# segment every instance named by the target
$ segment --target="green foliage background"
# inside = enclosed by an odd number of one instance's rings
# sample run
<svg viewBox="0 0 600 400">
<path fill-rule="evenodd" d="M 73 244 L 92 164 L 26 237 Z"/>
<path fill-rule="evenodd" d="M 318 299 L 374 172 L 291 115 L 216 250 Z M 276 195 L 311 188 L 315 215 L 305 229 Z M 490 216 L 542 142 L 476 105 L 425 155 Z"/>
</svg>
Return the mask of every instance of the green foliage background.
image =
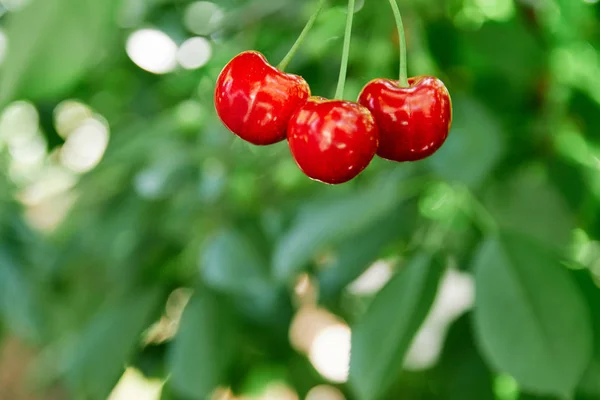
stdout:
<svg viewBox="0 0 600 400">
<path fill-rule="evenodd" d="M 72 399 L 106 399 L 128 364 L 150 376 L 166 379 L 162 399 L 207 399 L 217 385 L 230 386 L 237 395 L 253 394 L 274 378 L 282 379 L 303 398 L 312 387 L 327 382 L 288 341 L 289 326 L 299 305 L 293 289 L 298 277 L 306 272 L 318 290 L 318 302 L 352 327 L 352 357 L 348 384 L 337 385 L 348 399 L 600 399 L 600 290 L 596 285 L 600 266 L 600 5 L 580 0 L 399 0 L 407 31 L 410 75 L 435 74 L 446 83 L 453 97 L 454 125 L 446 145 L 428 161 L 399 165 L 377 159 L 357 180 L 335 188 L 310 181 L 295 167 L 285 143 L 263 148 L 251 147 L 231 135 L 217 120 L 212 103 L 214 82 L 223 65 L 240 50 L 259 49 L 274 65 L 284 56 L 314 8 L 314 3 L 286 0 L 225 0 L 217 2 L 226 16 L 212 37 L 213 56 L 205 67 L 154 76 L 135 65 L 124 50 L 127 37 L 138 28 L 153 27 L 164 31 L 179 44 L 194 34 L 183 25 L 188 0 L 35 0 L 13 12 L 5 0 L 0 1 L 0 25 L 9 46 L 0 69 L 0 107 L 8 109 L 15 100 L 29 100 L 36 108 L 49 164 L 64 141 L 53 118 L 56 107 L 66 99 L 78 99 L 107 120 L 111 134 L 107 151 L 97 168 L 76 177 L 76 186 L 48 201 L 62 201 L 67 193 L 76 197 L 61 225 L 42 231 L 31 222 L 32 206 L 21 200 L 28 181 L 14 178 L 10 144 L 20 131 L 2 131 L 0 154 L 0 338 L 18 337 L 39 352 L 29 382 L 38 393 L 58 383 Z M 443 275 L 450 266 L 474 275 L 476 294 L 474 309 L 452 323 L 437 366 L 420 372 L 402 371 L 403 357 L 435 298 Z M 354 99 L 369 79 L 397 76 L 397 37 L 387 1 L 364 0 L 356 14 L 346 99 Z M 345 13 L 345 2 L 334 0 L 317 21 L 317 26 L 287 70 L 305 76 L 315 95 L 332 96 L 337 78 Z M 147 346 L 141 338 L 183 289 L 191 294 L 175 337 Z M 394 276 L 378 294 L 355 296 L 345 288 L 375 261 L 383 258 L 395 261 Z M 49 216 L 59 212 L 50 206 L 36 211 Z"/>
</svg>

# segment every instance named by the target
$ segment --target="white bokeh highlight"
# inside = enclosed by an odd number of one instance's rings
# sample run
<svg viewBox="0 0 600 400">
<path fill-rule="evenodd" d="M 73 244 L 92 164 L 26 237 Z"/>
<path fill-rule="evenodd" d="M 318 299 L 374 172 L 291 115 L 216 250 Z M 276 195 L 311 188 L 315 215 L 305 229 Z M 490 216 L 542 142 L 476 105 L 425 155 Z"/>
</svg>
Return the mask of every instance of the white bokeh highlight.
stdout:
<svg viewBox="0 0 600 400">
<path fill-rule="evenodd" d="M 414 339 L 404 361 L 404 367 L 409 370 L 425 370 L 435 365 L 439 358 L 448 329 L 451 323 L 473 306 L 475 295 L 474 283 L 471 275 L 454 269 L 449 269 L 443 278 L 433 305 L 426 319 Z"/>
<path fill-rule="evenodd" d="M 133 368 L 127 368 L 127 369 L 117 385 L 112 392 L 108 399 L 109 400 L 159 400 L 161 397 L 162 388 L 164 383 L 158 380 L 150 380 L 144 377 L 141 372 Z"/>
<path fill-rule="evenodd" d="M 185 41 L 178 49 L 176 57 L 179 65 L 185 69 L 191 70 L 200 68 L 208 63 L 212 56 L 212 47 L 210 41 L 202 37 L 194 37 Z"/>
<path fill-rule="evenodd" d="M 177 66 L 177 62 L 176 58 L 178 50 L 177 44 L 164 32 L 154 29 L 141 29 L 131 34 L 128 39 L 126 45 L 126 51 L 131 60 L 139 67 L 149 72 L 156 74 L 165 74 L 174 70 Z"/>
<path fill-rule="evenodd" d="M 0 31 L 0 65 L 2 64 L 5 58 L 8 46 L 8 39 L 5 33 L 1 30 Z"/>
<path fill-rule="evenodd" d="M 89 171 L 95 167 L 101 160 L 107 147 L 109 139 L 109 132 L 108 125 L 99 119 L 91 118 L 85 121 L 70 134 L 60 152 L 60 159 L 62 164 L 74 172 L 79 173 L 84 173 Z"/>
<path fill-rule="evenodd" d="M 346 324 L 339 323 L 327 327 L 319 332 L 312 343 L 309 353 L 309 359 L 317 371 L 325 378 L 332 382 L 339 383 L 347 382 L 349 371 L 351 344 L 351 330 Z"/>
<path fill-rule="evenodd" d="M 198 35 L 209 35 L 219 29 L 224 18 L 224 14 L 220 7 L 213 2 L 203 1 L 197 1 L 187 6 L 184 15 L 184 24 L 188 30 Z"/>
<path fill-rule="evenodd" d="M 352 295 L 368 295 L 376 293 L 390 280 L 393 274 L 393 263 L 383 260 L 379 260 L 372 265 L 358 278 L 349 285 L 348 290 Z"/>
</svg>

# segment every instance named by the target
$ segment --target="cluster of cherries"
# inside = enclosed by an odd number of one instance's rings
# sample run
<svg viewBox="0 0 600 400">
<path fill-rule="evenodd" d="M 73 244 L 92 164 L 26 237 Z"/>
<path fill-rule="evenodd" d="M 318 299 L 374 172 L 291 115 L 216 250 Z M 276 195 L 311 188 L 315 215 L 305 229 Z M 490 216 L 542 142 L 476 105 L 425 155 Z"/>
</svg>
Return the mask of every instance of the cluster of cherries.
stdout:
<svg viewBox="0 0 600 400">
<path fill-rule="evenodd" d="M 447 89 L 439 79 L 429 76 L 410 78 L 406 87 L 391 79 L 375 79 L 364 87 L 357 101 L 333 100 L 312 96 L 308 83 L 300 76 L 286 73 L 272 66 L 261 53 L 254 51 L 245 51 L 233 58 L 224 68 L 218 78 L 214 98 L 216 110 L 219 117 L 227 128 L 241 138 L 255 145 L 271 145 L 287 138 L 292 155 L 300 169 L 310 178 L 327 184 L 341 184 L 354 178 L 368 166 L 376 154 L 385 159 L 400 162 L 421 160 L 436 152 L 446 140 L 451 125 L 452 115 L 451 99 Z"/>
</svg>

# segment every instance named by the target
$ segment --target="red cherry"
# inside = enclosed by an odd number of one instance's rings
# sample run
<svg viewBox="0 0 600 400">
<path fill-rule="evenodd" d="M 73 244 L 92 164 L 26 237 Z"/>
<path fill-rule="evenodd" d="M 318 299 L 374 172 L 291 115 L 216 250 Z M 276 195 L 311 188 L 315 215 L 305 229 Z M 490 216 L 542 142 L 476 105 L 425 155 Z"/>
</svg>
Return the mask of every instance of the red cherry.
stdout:
<svg viewBox="0 0 600 400">
<path fill-rule="evenodd" d="M 378 144 L 378 130 L 373 117 L 367 108 L 353 102 L 338 100 L 328 100 L 318 97 L 311 97 L 291 118 L 288 127 L 288 140 L 292 154 L 299 168 L 309 177 L 315 180 L 330 184 L 341 184 L 354 178 L 367 167 L 375 155 Z"/>
<path fill-rule="evenodd" d="M 267 60 L 261 53 L 254 51 L 245 51 L 235 57 L 224 67 L 217 80 L 214 98 L 215 106 L 218 116 L 229 130 L 243 139 L 256 145 L 269 145 L 285 139 L 288 121 L 295 110 L 305 102 L 310 96 L 310 88 L 304 79 L 299 76 L 285 73 L 268 64 Z"/>
<path fill-rule="evenodd" d="M 417 161 L 432 155 L 442 146 L 448 135 L 452 121 L 452 107 L 450 95 L 443 83 L 438 78 L 427 76 L 409 78 L 409 87 L 400 87 L 398 81 L 386 79 L 375 79 L 366 85 L 359 96 L 358 102 L 369 109 L 375 117 L 380 133 L 380 142 L 377 154 L 383 158 L 395 161 Z"/>
</svg>

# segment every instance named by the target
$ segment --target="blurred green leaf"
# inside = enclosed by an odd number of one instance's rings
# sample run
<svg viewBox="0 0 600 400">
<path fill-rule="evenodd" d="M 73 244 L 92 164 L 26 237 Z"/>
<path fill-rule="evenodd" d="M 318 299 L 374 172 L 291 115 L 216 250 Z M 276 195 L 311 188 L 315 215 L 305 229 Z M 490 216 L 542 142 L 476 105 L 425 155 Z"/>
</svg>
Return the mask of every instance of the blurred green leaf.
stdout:
<svg viewBox="0 0 600 400">
<path fill-rule="evenodd" d="M 443 400 L 494 400 L 492 374 L 478 352 L 473 342 L 471 320 L 473 315 L 465 314 L 452 324 L 447 335 L 436 371 L 440 384 L 440 392 L 444 394 Z"/>
<path fill-rule="evenodd" d="M 335 298 L 346 286 L 359 277 L 370 264 L 375 261 L 385 247 L 398 237 L 407 228 L 412 228 L 411 217 L 416 216 L 416 210 L 408 207 L 395 210 L 363 231 L 344 241 L 335 251 L 335 256 L 332 262 L 326 264 L 317 274 L 320 300 L 326 303 Z"/>
<path fill-rule="evenodd" d="M 41 338 L 39 315 L 37 313 L 37 307 L 34 300 L 32 289 L 29 282 L 22 273 L 22 269 L 18 267 L 13 258 L 7 251 L 0 246 L 0 314 L 6 325 L 12 332 L 28 340 L 37 341 Z"/>
<path fill-rule="evenodd" d="M 323 378 L 315 369 L 309 360 L 305 357 L 299 354 L 294 354 L 293 358 L 288 362 L 289 379 L 298 393 L 301 399 L 305 399 L 308 392 L 317 385 L 325 383 Z"/>
<path fill-rule="evenodd" d="M 541 42 L 537 40 L 534 34 L 522 19 L 518 18 L 503 22 L 487 22 L 481 29 L 468 33 L 465 38 L 463 51 L 470 64 L 481 74 L 476 77 L 480 80 L 482 75 L 489 72 L 498 76 L 509 78 L 504 80 L 505 85 L 504 90 L 489 98 L 493 98 L 505 96 L 514 101 L 513 96 L 507 96 L 509 90 L 523 89 L 538 76 L 544 65 L 545 61 Z"/>
<path fill-rule="evenodd" d="M 417 256 L 404 268 L 397 273 L 375 298 L 365 314 L 352 330 L 352 346 L 349 383 L 360 400 L 368 400 L 384 398 L 386 392 L 395 380 L 402 367 L 404 356 L 415 334 L 426 317 L 435 298 L 444 269 L 443 264 L 428 255 L 422 254 Z"/>
<path fill-rule="evenodd" d="M 205 284 L 216 291 L 227 295 L 232 299 L 237 310 L 245 314 L 251 319 L 256 321 L 265 322 L 282 319 L 288 312 L 284 291 L 272 282 L 268 272 L 268 264 L 262 260 L 249 238 L 240 232 L 229 229 L 221 231 L 209 240 L 200 258 L 200 274 Z"/>
<path fill-rule="evenodd" d="M 255 295 L 269 289 L 268 272 L 264 262 L 246 238 L 239 233 L 231 230 L 227 230 L 219 233 L 209 241 L 201 257 L 201 274 L 206 284 L 217 290 L 236 295 L 240 294 Z"/>
<path fill-rule="evenodd" d="M 143 348 L 132 363 L 134 367 L 140 371 L 146 378 L 153 379 L 164 379 L 169 376 L 165 363 L 166 353 L 169 346 L 165 343 L 158 344 L 150 344 Z"/>
<path fill-rule="evenodd" d="M 147 289 L 134 292 L 112 303 L 92 319 L 88 327 L 82 332 L 67 358 L 66 371 L 66 380 L 75 397 L 96 400 L 102 400 L 106 399 L 121 376 L 127 363 L 140 343 L 141 334 L 149 325 L 156 314 L 163 299 L 162 290 L 156 289 Z"/>
<path fill-rule="evenodd" d="M 572 231 L 575 226 L 571 213 L 564 198 L 548 180 L 532 171 L 523 171 L 513 176 L 507 181 L 493 185 L 486 192 L 484 196 L 484 203 L 495 218 L 499 225 L 505 229 L 528 235 L 545 244 L 564 249 L 569 243 Z"/>
<path fill-rule="evenodd" d="M 495 368 L 514 377 L 525 390 L 570 397 L 589 363 L 592 350 L 592 337 L 589 312 L 581 295 L 565 269 L 551 252 L 522 236 L 504 234 L 497 238 L 490 238 L 482 246 L 475 262 L 476 293 L 475 322 L 477 337 L 484 355 Z"/>
<path fill-rule="evenodd" d="M 287 382 L 287 370 L 283 365 L 277 364 L 257 364 L 247 373 L 239 391 L 246 397 L 253 398 L 260 398 L 270 384 L 274 382 Z"/>
<path fill-rule="evenodd" d="M 591 311 L 591 318 L 593 329 L 594 348 L 592 358 L 582 379 L 578 387 L 578 392 L 589 396 L 600 397 L 600 313 L 597 311 L 600 310 L 600 289 L 593 279 L 592 275 L 588 269 L 581 269 L 570 272 L 573 277 L 586 301 L 586 302 Z"/>
<path fill-rule="evenodd" d="M 346 9 L 343 5 L 342 7 L 333 7 L 324 11 L 318 20 L 313 32 L 307 39 L 303 47 L 308 56 L 314 59 L 318 59 L 327 55 L 331 48 L 341 41 L 341 37 L 345 24 L 345 15 Z"/>
<path fill-rule="evenodd" d="M 532 394 L 528 393 L 519 393 L 517 400 L 556 400 L 556 397 L 552 396 L 548 396 Z M 579 397 L 576 397 L 577 400 L 586 400 Z"/>
<path fill-rule="evenodd" d="M 6 27 L 6 33 L 9 45 L 7 54 L 0 70 L 0 107 L 15 98 L 42 98 L 55 96 L 71 88 L 100 58 L 106 48 L 110 25 L 113 21 L 117 0 L 34 0 L 23 9 L 10 14 Z"/>
<path fill-rule="evenodd" d="M 409 197 L 414 189 L 408 183 L 404 185 L 392 176 L 387 176 L 366 188 L 342 195 L 341 197 L 322 201 L 317 200 L 312 204 L 305 204 L 305 210 L 299 214 L 291 228 L 283 237 L 276 246 L 273 257 L 274 276 L 281 281 L 287 281 L 291 279 L 320 251 L 337 244 L 366 229 L 384 216 L 388 216 L 404 197 Z"/>
<path fill-rule="evenodd" d="M 72 387 L 74 400 L 104 398 L 127 365 L 167 381 L 162 395 L 170 400 L 204 399 L 216 383 L 241 395 L 247 378 L 259 365 L 277 365 L 282 374 L 260 380 L 284 379 L 301 399 L 313 388 L 327 381 L 290 342 L 290 325 L 308 297 L 290 289 L 299 274 L 308 268 L 321 307 L 354 325 L 368 309 L 376 295 L 343 290 L 377 260 L 393 261 L 419 246 L 437 245 L 456 268 L 468 270 L 473 266 L 491 276 L 490 290 L 478 293 L 490 314 L 473 313 L 494 328 L 474 336 L 470 324 L 482 325 L 468 315 L 452 325 L 437 367 L 426 370 L 393 372 L 402 363 L 394 329 L 424 314 L 429 298 L 407 284 L 404 292 L 384 291 L 384 298 L 414 293 L 414 312 L 398 302 L 383 305 L 390 314 L 362 330 L 375 333 L 369 346 L 384 355 L 351 373 L 372 379 L 383 400 L 491 400 L 491 387 L 499 400 L 543 399 L 530 382 L 561 389 L 579 379 L 575 400 L 599 399 L 598 312 L 592 315 L 595 347 L 581 379 L 573 377 L 588 339 L 573 290 L 564 290 L 556 257 L 541 252 L 566 250 L 589 268 L 567 273 L 583 279 L 579 287 L 590 309 L 596 310 L 597 281 L 600 228 L 600 175 L 597 168 L 600 115 L 600 4 L 581 0 L 514 1 L 510 0 L 416 0 L 399 2 L 405 22 L 410 75 L 434 74 L 446 82 L 454 102 L 454 125 L 447 141 L 435 156 L 418 163 L 392 163 L 376 158 L 358 180 L 333 187 L 311 181 L 297 168 L 286 143 L 257 148 L 235 138 L 218 119 L 213 104 L 215 80 L 225 64 L 242 50 L 257 49 L 273 62 L 282 59 L 315 8 L 317 0 L 223 0 L 201 5 L 194 0 L 0 0 L 0 107 L 15 99 L 32 99 L 34 108 L 17 104 L 0 112 L 0 327 L 5 335 L 37 348 L 34 383 Z M 345 96 L 352 99 L 370 79 L 398 75 L 398 36 L 388 4 L 358 0 Z M 338 76 L 347 1 L 334 0 L 322 14 L 290 66 L 290 72 L 303 76 L 316 96 L 333 93 Z M 164 295 L 198 280 L 205 286 L 193 297 L 176 340 L 142 347 L 143 327 L 152 322 L 152 306 L 142 299 L 155 288 Z M 487 256 L 491 272 L 473 262 L 483 240 L 496 226 L 523 235 Z M 103 155 L 97 153 L 99 142 L 83 119 L 94 116 L 110 126 L 109 146 Z M 186 295 L 167 303 L 164 317 L 178 322 Z M 98 166 L 84 174 L 70 169 L 70 160 L 90 161 L 101 156 Z M 142 41 L 127 41 L 142 28 L 168 35 L 141 35 Z M 423 182 L 403 181 L 421 176 L 438 183 L 425 193 Z M 465 185 L 482 204 L 459 195 Z M 167 65 L 175 68 L 162 74 L 144 70 Z M 528 386 L 521 387 L 509 375 L 515 370 Z M 13 399 L 1 382 L 0 398 Z M 349 400 L 352 385 L 338 386 Z M 476 343 L 492 343 L 497 354 Z M 19 369 L 21 358 L 5 362 Z M 156 315 L 162 310 L 162 299 L 155 302 Z M 391 346 L 381 338 L 390 333 Z M 390 364 L 390 374 L 378 362 Z"/>
<path fill-rule="evenodd" d="M 435 154 L 426 161 L 437 174 L 450 181 L 456 180 L 464 183 L 471 187 L 475 187 L 482 183 L 503 155 L 505 148 L 503 129 L 495 116 L 480 103 L 464 94 L 454 93 L 452 97 L 453 103 L 453 126 L 444 146 Z"/>
<path fill-rule="evenodd" d="M 548 24 L 549 32 L 560 41 L 576 40 L 588 33 L 593 14 L 589 12 L 590 8 L 589 1 L 555 0 L 553 6 L 547 8 L 541 11 L 544 15 L 546 23 Z M 556 18 L 557 14 L 562 18 Z"/>
<path fill-rule="evenodd" d="M 224 381 L 226 372 L 235 354 L 235 326 L 229 309 L 218 297 L 206 289 L 199 287 L 191 298 L 183 314 L 179 331 L 172 345 L 169 356 L 169 364 L 171 373 L 170 384 L 173 391 L 191 399 L 205 400 L 216 387 Z"/>
</svg>

